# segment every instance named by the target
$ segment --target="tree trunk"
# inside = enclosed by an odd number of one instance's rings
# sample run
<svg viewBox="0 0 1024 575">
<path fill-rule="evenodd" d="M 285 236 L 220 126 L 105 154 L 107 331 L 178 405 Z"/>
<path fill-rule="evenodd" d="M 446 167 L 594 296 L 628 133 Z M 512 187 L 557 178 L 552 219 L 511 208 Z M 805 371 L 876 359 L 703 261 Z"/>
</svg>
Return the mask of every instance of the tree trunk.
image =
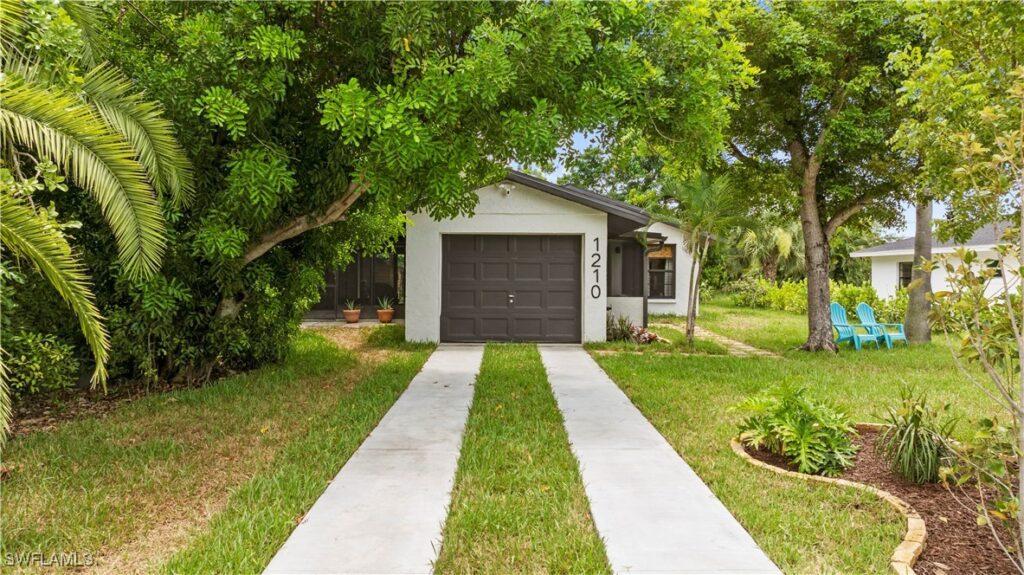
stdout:
<svg viewBox="0 0 1024 575">
<path fill-rule="evenodd" d="M 695 280 L 697 279 L 697 265 L 700 254 L 700 249 L 699 238 L 693 237 L 690 242 L 693 252 L 691 255 L 691 266 L 688 284 L 687 315 L 686 332 L 687 343 L 692 349 L 693 343 L 695 322 L 696 304 L 696 293 L 699 287 Z"/>
<path fill-rule="evenodd" d="M 801 220 L 805 241 L 805 252 L 808 298 L 808 339 L 801 349 L 807 351 L 838 351 L 833 339 L 830 311 L 830 298 L 829 269 L 830 265 L 829 240 L 821 221 L 815 190 L 815 184 L 806 178 L 802 187 Z"/>
<path fill-rule="evenodd" d="M 926 343 L 931 341 L 931 330 L 929 320 L 930 303 L 929 296 L 932 290 L 931 281 L 931 273 L 918 269 L 924 262 L 932 258 L 932 202 L 930 198 L 925 198 L 920 200 L 916 206 L 916 220 L 912 280 L 905 320 L 906 335 L 910 343 Z"/>
<path fill-rule="evenodd" d="M 710 243 L 710 237 L 707 237 L 700 248 L 698 254 L 694 254 L 693 261 L 691 267 L 691 286 L 687 315 L 687 326 L 686 333 L 688 346 L 692 348 L 694 344 L 696 312 L 699 304 L 700 284 L 706 256 Z M 697 269 L 694 275 L 694 266 Z"/>
<path fill-rule="evenodd" d="M 779 261 L 777 256 L 772 255 L 765 258 L 762 264 L 762 274 L 765 280 L 772 284 L 775 284 L 777 280 L 778 266 Z"/>
</svg>

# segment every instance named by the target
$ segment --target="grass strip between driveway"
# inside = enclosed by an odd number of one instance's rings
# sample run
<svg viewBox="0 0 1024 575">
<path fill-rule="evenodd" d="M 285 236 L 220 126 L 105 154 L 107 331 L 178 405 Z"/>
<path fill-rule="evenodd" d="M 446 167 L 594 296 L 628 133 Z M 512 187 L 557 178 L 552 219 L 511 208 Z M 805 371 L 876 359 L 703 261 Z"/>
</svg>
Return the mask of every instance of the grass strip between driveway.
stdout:
<svg viewBox="0 0 1024 575">
<path fill-rule="evenodd" d="M 571 453 L 565 428 L 535 345 L 490 344 L 486 349 L 463 442 L 450 512 L 445 526 L 442 549 L 434 571 L 441 573 L 596 573 L 609 571 L 604 546 L 594 526 L 575 457 Z"/>
</svg>

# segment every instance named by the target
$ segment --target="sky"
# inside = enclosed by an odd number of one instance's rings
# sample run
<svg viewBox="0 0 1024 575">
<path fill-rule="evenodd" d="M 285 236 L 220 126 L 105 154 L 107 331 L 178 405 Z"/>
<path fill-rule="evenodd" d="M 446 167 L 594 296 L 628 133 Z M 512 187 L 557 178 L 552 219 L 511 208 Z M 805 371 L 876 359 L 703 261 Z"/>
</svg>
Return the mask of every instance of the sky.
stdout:
<svg viewBox="0 0 1024 575">
<path fill-rule="evenodd" d="M 882 231 L 886 234 L 904 238 L 913 236 L 916 222 L 916 212 L 913 204 L 905 203 L 901 207 L 905 222 L 903 227 L 886 228 Z M 583 132 L 576 132 L 573 136 L 573 141 L 572 145 L 575 150 L 581 151 L 592 145 L 591 137 Z M 554 163 L 554 171 L 545 172 L 546 180 L 555 181 L 565 173 L 561 153 Z M 938 218 L 944 211 L 942 204 L 935 204 L 933 214 Z"/>
</svg>

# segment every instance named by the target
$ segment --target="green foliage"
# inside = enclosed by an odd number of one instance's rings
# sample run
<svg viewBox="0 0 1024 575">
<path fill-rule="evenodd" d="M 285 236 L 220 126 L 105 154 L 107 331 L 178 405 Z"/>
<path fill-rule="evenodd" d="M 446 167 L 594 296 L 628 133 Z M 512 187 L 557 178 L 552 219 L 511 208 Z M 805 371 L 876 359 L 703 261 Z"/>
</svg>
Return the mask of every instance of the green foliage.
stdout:
<svg viewBox="0 0 1024 575">
<path fill-rule="evenodd" d="M 19 396 L 71 387 L 77 378 L 79 365 L 73 349 L 69 344 L 62 342 L 53 334 L 42 334 L 22 331 L 14 334 L 5 334 L 4 339 L 5 364 L 8 371 L 7 379 L 12 395 Z"/>
<path fill-rule="evenodd" d="M 881 301 L 874 289 L 870 284 L 862 285 L 854 285 L 835 282 L 831 282 L 831 286 L 830 290 L 832 301 L 839 303 L 852 314 L 859 303 L 866 303 L 875 308 L 877 320 L 884 321 L 877 316 Z M 898 323 L 902 323 L 902 317 L 901 316 Z"/>
<path fill-rule="evenodd" d="M 934 483 L 940 480 L 940 468 L 950 464 L 953 453 L 948 443 L 957 421 L 949 415 L 951 405 L 947 404 L 939 408 L 930 407 L 925 394 L 917 395 L 913 389 L 904 387 L 900 393 L 900 402 L 894 406 L 888 406 L 885 417 L 887 427 L 878 440 L 880 450 L 894 472 L 908 481 L 915 483 Z"/>
<path fill-rule="evenodd" d="M 784 457 L 802 473 L 834 476 L 853 465 L 856 449 L 850 438 L 856 432 L 848 415 L 837 407 L 807 397 L 806 388 L 782 385 L 775 387 L 757 396 L 750 397 L 733 408 L 747 414 L 746 418 L 740 425 L 741 438 L 745 444 L 758 449 L 764 448 L 771 452 Z"/>
</svg>

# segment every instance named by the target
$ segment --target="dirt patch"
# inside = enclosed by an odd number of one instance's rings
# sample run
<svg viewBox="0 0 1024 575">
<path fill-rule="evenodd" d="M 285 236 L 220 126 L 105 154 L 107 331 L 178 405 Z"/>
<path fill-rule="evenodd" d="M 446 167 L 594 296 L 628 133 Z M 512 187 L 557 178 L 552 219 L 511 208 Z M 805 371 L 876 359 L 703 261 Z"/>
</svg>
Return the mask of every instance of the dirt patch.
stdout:
<svg viewBox="0 0 1024 575">
<path fill-rule="evenodd" d="M 920 575 L 972 574 L 983 575 L 1014 575 L 1018 572 L 1000 548 L 988 527 L 978 526 L 975 512 L 962 506 L 941 484 L 918 485 L 904 481 L 891 471 L 877 448 L 877 441 L 880 431 L 863 427 L 855 441 L 859 449 L 854 466 L 840 478 L 870 485 L 888 491 L 911 505 L 925 521 L 927 534 L 925 550 L 913 568 Z M 789 470 L 796 471 L 783 457 L 763 451 L 747 448 L 751 456 L 766 463 Z"/>
</svg>

